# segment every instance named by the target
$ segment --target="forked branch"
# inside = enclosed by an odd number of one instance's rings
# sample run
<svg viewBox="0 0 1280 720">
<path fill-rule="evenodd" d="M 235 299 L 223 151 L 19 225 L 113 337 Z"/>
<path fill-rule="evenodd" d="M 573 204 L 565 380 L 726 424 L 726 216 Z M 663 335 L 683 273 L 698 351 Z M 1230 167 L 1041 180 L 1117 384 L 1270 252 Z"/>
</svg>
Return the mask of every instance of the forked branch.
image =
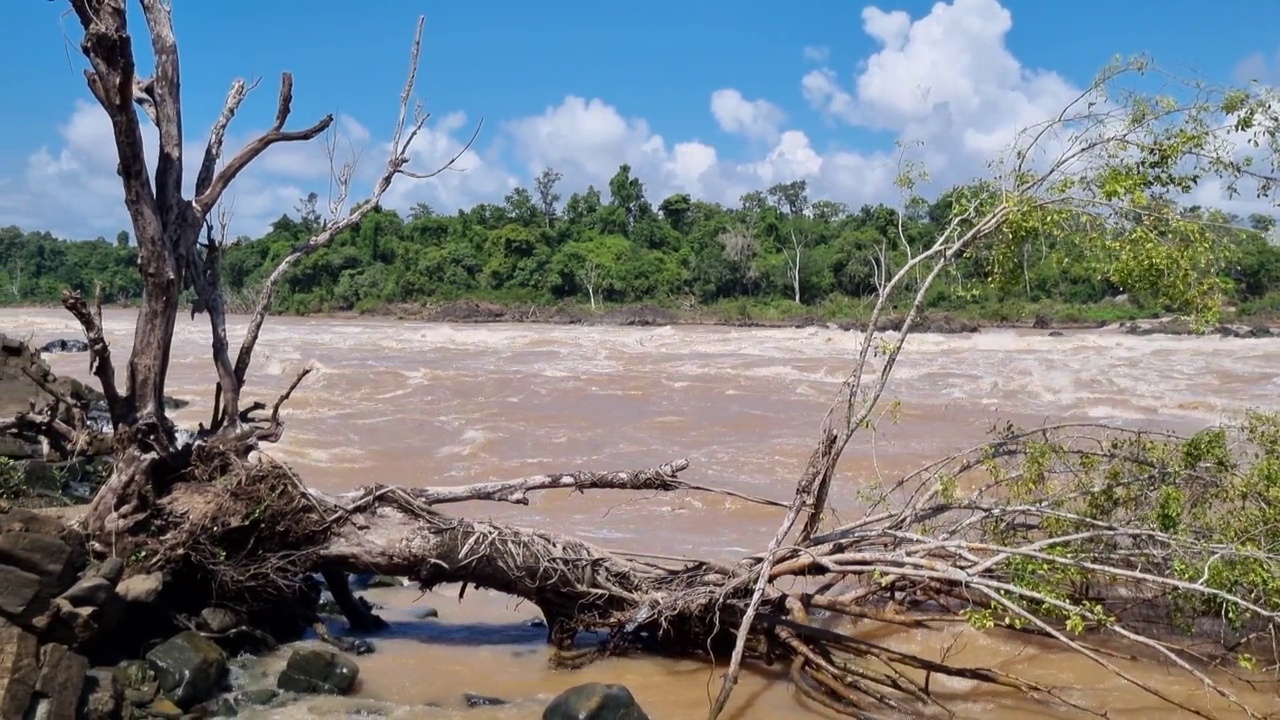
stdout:
<svg viewBox="0 0 1280 720">
<path fill-rule="evenodd" d="M 63 305 L 79 321 L 89 346 L 90 370 L 100 381 L 113 424 L 119 424 L 128 418 L 132 409 L 125 407 L 125 401 L 116 385 L 115 370 L 109 344 L 105 338 L 101 322 L 100 295 L 98 299 L 98 312 L 91 311 L 80 292 L 64 291 L 62 298 Z"/>
<path fill-rule="evenodd" d="M 310 127 L 296 131 L 285 131 L 284 126 L 290 114 L 293 95 L 293 78 L 291 72 L 282 73 L 275 121 L 269 130 L 252 141 L 226 163 L 222 170 L 213 175 L 206 189 L 197 195 L 194 201 L 197 211 L 203 216 L 213 208 L 236 177 L 265 151 L 272 146 L 280 143 L 309 141 L 319 136 L 333 123 L 334 117 L 330 113 Z M 228 113 L 227 107 L 231 106 L 235 93 L 234 85 L 223 112 L 229 122 L 235 108 Z M 215 132 L 221 125 L 222 133 L 226 132 L 220 116 Z M 207 163 L 209 155 L 207 150 L 205 158 Z M 211 134 L 211 147 L 214 139 Z"/>
</svg>

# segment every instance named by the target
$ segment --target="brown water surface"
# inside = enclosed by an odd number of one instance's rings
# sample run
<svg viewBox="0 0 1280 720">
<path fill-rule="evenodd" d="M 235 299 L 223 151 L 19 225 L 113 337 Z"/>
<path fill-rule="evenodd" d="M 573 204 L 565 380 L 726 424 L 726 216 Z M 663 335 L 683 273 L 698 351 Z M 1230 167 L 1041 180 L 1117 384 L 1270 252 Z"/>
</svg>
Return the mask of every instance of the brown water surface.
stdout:
<svg viewBox="0 0 1280 720">
<path fill-rule="evenodd" d="M 827 405 L 858 346 L 858 335 L 826 329 L 628 328 L 513 325 L 448 325 L 393 321 L 272 318 L 264 330 L 247 395 L 271 401 L 307 360 L 319 366 L 286 407 L 287 435 L 268 452 L 293 464 L 307 483 L 332 492 L 371 483 L 450 485 L 575 469 L 621 469 L 651 466 L 678 457 L 690 458 L 689 480 L 787 500 Z M 1208 338 L 1134 337 L 1106 328 L 1053 338 L 1035 331 L 988 331 L 972 336 L 915 336 L 910 340 L 887 396 L 903 402 L 901 421 L 853 444 L 842 466 L 836 504 L 849 509 L 860 480 L 908 469 L 980 442 L 994 421 L 1023 423 L 1094 419 L 1188 431 L 1250 407 L 1276 408 L 1280 342 Z M 413 588 L 372 590 L 394 629 L 363 659 L 359 698 L 317 700 L 270 715 L 283 718 L 352 716 L 368 706 L 397 718 L 533 719 L 554 692 L 590 680 L 626 683 L 655 720 L 704 717 L 719 676 L 702 663 L 620 658 L 570 673 L 548 670 L 542 630 L 524 625 L 538 611 L 507 598 L 473 590 L 458 604 L 454 586 L 421 598 Z M 565 491 L 539 494 L 530 507 L 472 503 L 455 511 L 575 534 L 605 547 L 729 559 L 763 549 L 781 517 L 777 512 L 719 496 L 575 495 Z M 1065 686 L 1118 719 L 1180 717 L 1083 658 L 1016 639 L 958 631 L 925 633 L 895 631 L 888 641 L 935 658 L 954 632 L 962 633 L 959 659 Z M 208 319 L 179 319 L 168 392 L 193 402 L 175 418 L 191 426 L 208 417 L 214 371 L 208 359 Z M 741 682 L 727 717 L 737 720 L 829 717 L 798 702 L 787 682 L 756 674 Z M 960 716 L 999 720 L 1070 717 L 1059 710 L 1037 707 L 990 689 L 935 679 L 934 688 L 946 687 Z M 37 340 L 80 336 L 73 320 L 58 310 L 2 310 L 0 331 Z M 1196 683 L 1154 665 L 1130 670 L 1187 703 L 1226 717 L 1237 716 Z M 133 313 L 112 310 L 105 323 L 118 358 L 127 356 Z M 505 708 L 464 709 L 460 695 L 466 691 L 518 700 Z M 52 356 L 54 370 L 89 379 L 85 355 Z M 425 603 L 440 609 L 440 621 L 415 621 L 414 610 Z M 244 318 L 232 320 L 233 344 L 243 333 Z"/>
</svg>

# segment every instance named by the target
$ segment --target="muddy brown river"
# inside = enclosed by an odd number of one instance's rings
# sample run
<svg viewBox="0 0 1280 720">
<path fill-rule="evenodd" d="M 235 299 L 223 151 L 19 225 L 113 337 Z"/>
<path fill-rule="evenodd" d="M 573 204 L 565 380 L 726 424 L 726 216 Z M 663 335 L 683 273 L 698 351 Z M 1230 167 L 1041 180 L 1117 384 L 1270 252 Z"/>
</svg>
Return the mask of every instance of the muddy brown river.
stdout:
<svg viewBox="0 0 1280 720">
<path fill-rule="evenodd" d="M 265 328 L 246 395 L 271 401 L 307 360 L 319 367 L 285 408 L 286 438 L 267 452 L 292 464 L 307 482 L 330 492 L 376 483 L 451 485 L 576 469 L 631 469 L 687 456 L 689 480 L 788 501 L 824 411 L 857 348 L 859 335 L 828 329 L 626 328 L 514 325 L 447 325 L 396 321 L 272 318 Z M 1105 328 L 1051 337 L 1041 331 L 990 331 L 968 336 L 917 335 L 910 340 L 886 397 L 903 403 L 900 420 L 851 445 L 841 468 L 836 507 L 849 507 L 858 485 L 879 473 L 898 473 L 981 441 L 992 422 L 1009 420 L 1022 424 L 1088 419 L 1189 431 L 1250 407 L 1276 408 L 1280 392 L 1280 340 L 1136 337 Z M 720 673 L 700 663 L 645 659 L 615 659 L 573 672 L 549 671 L 543 631 L 526 625 L 537 609 L 508 598 L 472 590 L 460 604 L 455 586 L 423 595 L 413 588 L 377 589 L 368 593 L 394 625 L 374 654 L 360 658 L 360 690 L 355 698 L 320 699 L 263 715 L 272 718 L 353 717 L 367 711 L 395 718 L 537 719 L 547 700 L 565 687 L 591 680 L 626 683 L 655 720 L 704 718 Z M 781 517 L 777 511 L 718 496 L 556 492 L 539 493 L 530 507 L 470 503 L 450 510 L 578 535 L 603 547 L 731 559 L 764 548 Z M 952 633 L 962 633 L 960 658 L 1065 687 L 1116 719 L 1182 717 L 1085 660 L 1026 640 L 952 629 L 948 633 L 896 632 L 890 642 L 935 658 Z M 213 377 L 207 318 L 179 319 L 168 392 L 193 402 L 175 418 L 191 426 L 208 417 Z M 800 702 L 786 681 L 756 673 L 743 679 L 725 716 L 731 720 L 830 717 Z M 989 720 L 1074 717 L 988 689 L 950 680 L 944 688 L 959 716 Z M 52 310 L 0 310 L 0 331 L 40 341 L 81 335 L 69 315 Z M 1185 701 L 1223 718 L 1240 716 L 1194 681 L 1152 665 L 1130 669 Z M 119 357 L 130 347 L 133 313 L 110 310 L 105 325 Z M 90 379 L 85 355 L 51 356 L 56 371 Z M 465 691 L 515 700 L 506 707 L 467 709 L 461 697 Z M 439 609 L 440 620 L 416 620 L 423 604 Z M 244 318 L 232 320 L 233 344 L 243 332 Z"/>
</svg>

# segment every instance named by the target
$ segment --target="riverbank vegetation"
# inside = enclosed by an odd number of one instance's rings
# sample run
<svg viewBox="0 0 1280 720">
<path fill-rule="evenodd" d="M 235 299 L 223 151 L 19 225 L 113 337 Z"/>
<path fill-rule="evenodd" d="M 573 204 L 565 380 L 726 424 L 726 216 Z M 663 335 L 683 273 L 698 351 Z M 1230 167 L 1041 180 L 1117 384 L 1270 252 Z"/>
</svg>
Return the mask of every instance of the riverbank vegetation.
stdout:
<svg viewBox="0 0 1280 720">
<path fill-rule="evenodd" d="M 509 319 L 571 302 L 583 318 L 620 305 L 649 306 L 670 317 L 725 322 L 789 320 L 865 321 L 886 269 L 900 266 L 911 253 L 920 253 L 949 221 L 958 187 L 931 201 L 913 196 L 902 211 L 882 204 L 850 208 L 838 202 L 811 198 L 803 180 L 747 193 L 734 208 L 680 194 L 658 200 L 647 198 L 644 184 L 624 164 L 605 188 L 564 188 L 553 168 L 542 173 L 531 188 L 515 188 L 501 204 L 483 204 L 445 216 L 420 203 L 405 215 L 379 207 L 336 237 L 328 251 L 306 257 L 282 280 L 270 306 L 273 312 L 298 314 L 355 312 L 429 318 L 440 305 L 464 299 L 504 308 Z M 1055 325 L 1104 323 L 1155 317 L 1176 309 L 1141 287 L 1124 287 L 1102 265 L 1106 258 L 1072 236 L 1047 233 L 1023 238 L 1003 256 L 980 250 L 963 254 L 929 288 L 929 309 L 985 324 L 1029 324 L 1040 318 Z M 67 242 L 46 232 L 0 227 L 0 304 L 56 304 L 67 287 L 89 295 L 100 285 L 107 303 L 136 304 L 142 295 L 136 246 L 127 230 L 112 239 Z M 1221 251 L 1212 270 L 1227 307 L 1224 320 L 1268 320 L 1280 312 L 1280 247 L 1273 242 L 1274 218 L 1260 213 L 1243 218 L 1213 209 L 1185 205 L 1177 212 L 1210 228 Z M 222 270 L 229 311 L 249 312 L 278 261 L 322 226 L 314 194 L 256 238 L 242 236 L 224 251 Z M 991 283 L 997 273 L 1007 281 Z"/>
<path fill-rule="evenodd" d="M 273 143 L 308 141 L 329 130 L 332 118 L 289 132 L 292 77 L 283 75 L 274 127 L 221 164 L 225 131 L 249 86 L 237 80 L 211 136 L 191 199 L 185 196 L 179 65 L 169 2 L 138 0 L 155 54 L 154 78 L 137 79 L 124 0 L 70 0 L 80 25 L 90 90 L 111 119 L 125 200 L 134 224 L 141 296 L 132 347 L 117 355 L 94 302 L 69 287 L 59 297 L 84 330 L 108 428 L 86 422 L 92 407 L 43 380 L 50 403 L 19 413 L 12 423 L 78 447 L 87 437 L 111 443 L 111 471 L 67 541 L 113 571 L 87 578 L 95 598 L 130 598 L 155 610 L 118 625 L 62 594 L 50 617 L 70 627 L 129 633 L 143 648 L 214 605 L 234 606 L 240 623 L 281 636 L 298 633 L 317 617 L 319 575 L 352 628 L 374 632 L 386 624 L 351 592 L 348 574 L 369 572 L 407 578 L 425 589 L 449 582 L 492 588 L 529 601 L 545 616 L 553 661 L 567 667 L 618 654 L 648 652 L 729 662 L 707 717 L 720 718 L 745 663 L 782 664 L 805 700 L 854 718 L 953 717 L 950 678 L 996 686 L 1085 715 L 1104 715 L 1096 689 L 953 661 L 950 650 L 906 652 L 864 630 L 882 624 L 1014 633 L 1081 655 L 1160 703 L 1211 719 L 1231 710 L 1259 718 L 1275 697 L 1234 683 L 1232 672 L 1261 687 L 1269 681 L 1280 623 L 1280 548 L 1274 525 L 1280 431 L 1269 416 L 1187 438 L 1102 428 L 1004 428 L 989 443 L 900 479 L 857 478 L 864 503 L 849 509 L 830 505 L 845 448 L 886 413 L 896 361 L 928 309 L 1009 299 L 1098 302 L 1123 290 L 1135 306 L 1173 309 L 1206 321 L 1245 288 L 1240 248 L 1269 253 L 1258 228 L 1243 231 L 1176 202 L 1206 178 L 1228 191 L 1272 196 L 1280 131 L 1274 97 L 1260 90 L 1178 84 L 1144 59 L 1116 62 L 1059 115 L 1019 134 L 988 177 L 954 189 L 931 205 L 915 200 L 923 176 L 905 147 L 899 179 L 904 210 L 848 213 L 810 199 L 799 181 L 771 187 L 732 212 L 681 198 L 650 207 L 637 180 L 620 171 L 605 199 L 582 192 L 552 214 L 553 174 L 507 209 L 485 207 L 449 219 L 419 207 L 406 224 L 376 205 L 405 169 L 407 148 L 427 118 L 411 109 L 422 21 L 387 163 L 367 202 L 322 218 L 312 202 L 261 241 L 238 243 L 218 231 L 219 201 L 238 173 Z M 285 433 L 281 408 L 311 372 L 305 367 L 273 402 L 250 401 L 249 373 L 267 310 L 328 307 L 493 292 L 530 302 L 583 295 L 589 304 L 659 299 L 824 302 L 838 292 L 868 300 L 867 323 L 789 499 L 754 497 L 689 479 L 690 463 L 677 459 L 636 471 L 571 471 L 451 487 L 373 486 L 343 495 L 322 494 L 259 448 Z M 445 514 L 442 505 L 479 500 L 527 504 L 535 492 L 552 490 L 716 493 L 778 510 L 783 517 L 766 548 L 730 564 L 607 549 L 568 536 Z M 205 424 L 176 428 L 164 394 L 174 329 L 185 294 L 210 323 L 210 360 L 217 373 Z M 1204 683 L 1194 700 L 1126 668 L 1151 659 Z M 236 350 L 227 331 L 227 292 L 254 287 L 249 325 Z M 231 635 L 182 634 L 181 644 L 214 657 Z M 157 128 L 161 150 L 154 172 L 147 164 L 141 127 L 147 119 Z M 1155 75 L 1175 94 L 1156 98 L 1136 91 Z M 129 242 L 97 244 L 102 257 L 129 257 Z M 338 164 L 335 182 L 349 198 L 350 166 Z M 896 312 L 896 332 L 881 334 L 881 320 Z M 1071 272 L 1035 273 L 1051 259 Z M 108 293 L 122 291 L 102 278 L 86 278 Z M 1268 280 L 1249 291 L 1260 301 L 1271 290 Z M 72 635 L 42 641 L 82 646 Z M 47 633 L 48 621 L 22 631 Z M 1092 288 L 1075 299 L 1065 288 Z"/>
</svg>

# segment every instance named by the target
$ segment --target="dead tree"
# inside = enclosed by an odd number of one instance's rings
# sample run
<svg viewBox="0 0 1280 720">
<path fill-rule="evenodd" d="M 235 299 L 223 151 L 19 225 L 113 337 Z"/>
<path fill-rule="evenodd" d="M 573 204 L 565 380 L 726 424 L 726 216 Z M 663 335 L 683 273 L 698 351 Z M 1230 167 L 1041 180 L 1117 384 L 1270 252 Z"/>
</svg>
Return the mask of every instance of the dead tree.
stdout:
<svg viewBox="0 0 1280 720">
<path fill-rule="evenodd" d="M 1274 632 L 1277 606 L 1248 587 L 1182 580 L 1177 562 L 1243 559 L 1280 569 L 1273 549 L 1247 549 L 1218 535 L 1228 513 L 1195 518 L 1178 533 L 1163 531 L 1143 511 L 1146 496 L 1169 484 L 1196 493 L 1198 507 L 1230 511 L 1254 466 L 1227 462 L 1215 451 L 1187 464 L 1171 439 L 1098 447 L 1052 430 L 1003 433 L 993 443 L 885 486 L 882 498 L 849 524 L 823 528 L 837 461 L 852 436 L 872 418 L 906 338 L 921 315 L 929 282 L 969 247 L 1056 226 L 1065 214 L 1096 222 L 1102 250 L 1134 218 L 1120 209 L 1205 172 L 1239 177 L 1257 172 L 1232 161 L 1207 118 L 1221 112 L 1267 120 L 1253 98 L 1135 105 L 1096 95 L 1133 66 L 1114 68 L 1052 122 L 1030 130 L 1001 180 L 959 194 L 954 214 L 933 244 L 887 276 L 852 371 L 826 419 L 791 503 L 744 498 L 785 508 L 785 519 L 766 551 L 731 565 L 606 551 L 573 538 L 445 515 L 437 506 L 466 499 L 527 503 L 532 492 L 548 489 L 715 492 L 680 479 L 684 460 L 637 471 L 564 473 L 457 488 L 370 487 L 341 497 L 315 492 L 258 448 L 282 435 L 281 408 L 308 373 L 304 370 L 270 408 L 241 398 L 253 352 L 276 286 L 293 263 L 361 220 L 399 175 L 407 175 L 408 152 L 427 115 L 409 116 L 422 29 L 420 20 L 389 159 L 367 203 L 333 218 L 287 256 L 266 282 L 237 355 L 231 356 L 219 270 L 220 241 L 209 229 L 211 213 L 236 176 L 273 144 L 311 140 L 331 127 L 331 116 L 303 130 L 287 130 L 293 78 L 284 74 L 273 127 L 222 164 L 224 133 L 252 85 L 236 81 L 212 130 L 191 199 L 184 198 L 179 64 L 170 6 L 165 0 L 139 0 L 157 66 L 149 79 L 137 73 L 124 0 L 70 0 L 82 27 L 89 87 L 111 119 L 125 201 L 135 228 L 144 293 L 122 385 L 98 315 L 75 293 L 63 298 L 89 338 L 93 367 L 109 403 L 117 463 L 83 522 L 97 552 L 132 558 L 129 572 L 164 572 L 170 605 L 193 611 L 214 596 L 265 612 L 298 598 L 310 573 L 324 574 L 352 624 L 377 624 L 344 590 L 344 571 L 366 571 L 405 576 L 427 587 L 449 582 L 489 587 L 527 599 L 544 612 L 558 661 L 571 665 L 599 656 L 642 650 L 732 659 L 711 717 L 722 710 L 744 661 L 785 662 L 804 697 L 850 716 L 868 718 L 897 714 L 950 716 L 927 679 L 940 673 L 1003 686 L 1086 712 L 1084 700 L 1013 675 L 898 651 L 858 635 L 857 622 L 995 625 L 1054 639 L 1176 707 L 1185 704 L 1122 670 L 1076 629 L 1122 640 L 1198 677 L 1254 717 L 1258 712 L 1203 669 L 1206 651 L 1177 647 L 1146 627 L 1231 609 L 1256 640 Z M 189 283 L 207 310 L 218 382 L 210 424 L 182 441 L 165 412 L 163 394 L 180 293 Z M 888 340 L 875 331 L 909 276 L 923 269 L 898 335 Z M 157 128 L 161 145 L 154 175 L 144 159 L 139 108 Z M 1072 572 L 1026 582 L 1017 565 L 1026 559 Z M 569 645 L 581 630 L 606 631 L 605 643 L 582 654 Z M 353 173 L 344 165 L 334 169 L 342 189 L 333 207 L 342 208 Z M 1221 658 L 1241 659 L 1243 645 L 1220 647 Z M 1132 612 L 1133 598 L 1151 600 L 1146 617 Z M 844 624 L 813 621 L 818 611 L 840 615 Z M 1098 503 L 1124 490 L 1130 502 Z M 785 579 L 803 580 L 799 590 L 782 590 Z M 1277 442 L 1278 433 L 1254 436 L 1256 443 Z"/>
</svg>

